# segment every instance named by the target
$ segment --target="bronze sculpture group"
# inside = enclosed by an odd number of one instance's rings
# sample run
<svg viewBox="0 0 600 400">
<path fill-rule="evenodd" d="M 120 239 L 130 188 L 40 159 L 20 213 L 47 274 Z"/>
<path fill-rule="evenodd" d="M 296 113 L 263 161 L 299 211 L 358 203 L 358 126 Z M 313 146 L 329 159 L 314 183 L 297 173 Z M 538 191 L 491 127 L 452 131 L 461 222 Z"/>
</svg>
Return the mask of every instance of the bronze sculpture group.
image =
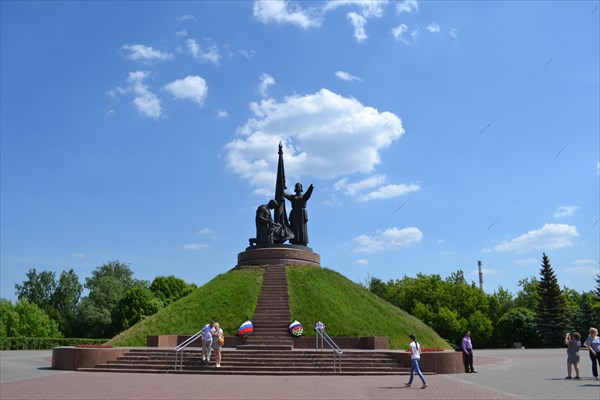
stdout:
<svg viewBox="0 0 600 400">
<path fill-rule="evenodd" d="M 257 208 L 255 221 L 256 223 L 256 238 L 250 240 L 250 245 L 263 246 L 278 244 L 283 244 L 286 240 L 295 245 L 307 246 L 308 240 L 307 223 L 308 219 L 306 209 L 306 205 L 311 196 L 314 187 L 312 183 L 304 194 L 303 187 L 300 183 L 296 183 L 295 188 L 295 194 L 286 193 L 285 176 L 283 161 L 282 143 L 279 143 L 279 160 L 276 183 L 275 198 Z M 290 201 L 292 208 L 289 217 L 289 223 L 285 207 L 285 199 Z M 271 216 L 271 210 L 274 210 L 275 219 Z"/>
</svg>

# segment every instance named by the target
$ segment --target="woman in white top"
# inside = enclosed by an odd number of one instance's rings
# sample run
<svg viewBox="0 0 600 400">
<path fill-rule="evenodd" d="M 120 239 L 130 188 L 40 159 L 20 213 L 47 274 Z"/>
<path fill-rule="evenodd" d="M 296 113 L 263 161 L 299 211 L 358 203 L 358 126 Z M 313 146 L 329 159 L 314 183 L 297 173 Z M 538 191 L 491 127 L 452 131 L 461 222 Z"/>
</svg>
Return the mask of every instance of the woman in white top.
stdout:
<svg viewBox="0 0 600 400">
<path fill-rule="evenodd" d="M 422 381 L 423 385 L 422 385 L 421 389 L 426 389 L 427 385 L 423 375 L 420 369 L 419 363 L 420 359 L 421 348 L 414 334 L 410 334 L 409 336 L 412 341 L 411 342 L 409 348 L 410 353 L 411 351 L 411 357 L 412 365 L 410 373 L 410 377 L 409 382 L 405 383 L 405 387 L 411 387 L 414 376 L 415 370 Z"/>
<path fill-rule="evenodd" d="M 212 343 L 212 347 L 214 351 L 215 359 L 216 368 L 220 368 L 221 364 L 221 355 L 222 341 L 224 337 L 223 331 L 220 327 L 219 323 L 215 321 L 213 328 L 212 334 L 213 338 Z"/>
</svg>

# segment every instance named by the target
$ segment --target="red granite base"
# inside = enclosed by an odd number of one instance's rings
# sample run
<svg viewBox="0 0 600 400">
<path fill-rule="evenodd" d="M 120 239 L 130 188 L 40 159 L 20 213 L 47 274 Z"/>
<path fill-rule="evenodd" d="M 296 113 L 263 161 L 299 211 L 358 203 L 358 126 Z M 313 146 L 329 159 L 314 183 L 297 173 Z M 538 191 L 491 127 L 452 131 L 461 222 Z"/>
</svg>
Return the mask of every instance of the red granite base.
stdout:
<svg viewBox="0 0 600 400">
<path fill-rule="evenodd" d="M 248 247 L 245 251 L 238 254 L 238 259 L 237 266 L 250 265 L 299 265 L 320 266 L 320 255 L 314 252 L 309 248 L 304 246 L 284 245 L 273 245 L 273 247 Z"/>
</svg>

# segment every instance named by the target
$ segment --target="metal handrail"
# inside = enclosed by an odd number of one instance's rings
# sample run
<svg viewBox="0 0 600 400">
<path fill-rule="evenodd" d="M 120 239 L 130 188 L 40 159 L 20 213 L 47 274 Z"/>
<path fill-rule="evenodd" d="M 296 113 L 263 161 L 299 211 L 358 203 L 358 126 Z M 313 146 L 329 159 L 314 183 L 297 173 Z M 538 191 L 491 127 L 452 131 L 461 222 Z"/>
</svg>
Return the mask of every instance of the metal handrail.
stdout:
<svg viewBox="0 0 600 400">
<path fill-rule="evenodd" d="M 316 333 L 316 350 L 323 350 L 323 342 L 327 343 L 333 351 L 333 372 L 335 373 L 337 368 L 341 374 L 341 364 L 342 360 L 341 359 L 343 352 L 339 347 L 327 333 L 323 330 L 319 329 L 315 329 Z"/>
<path fill-rule="evenodd" d="M 174 348 L 175 354 L 175 370 L 177 370 L 179 364 L 179 369 L 182 370 L 183 358 L 184 356 L 183 351 L 185 348 L 199 337 L 200 337 L 203 331 L 204 330 L 200 330 L 192 336 Z M 179 354 L 181 354 L 181 358 L 179 358 Z"/>
</svg>

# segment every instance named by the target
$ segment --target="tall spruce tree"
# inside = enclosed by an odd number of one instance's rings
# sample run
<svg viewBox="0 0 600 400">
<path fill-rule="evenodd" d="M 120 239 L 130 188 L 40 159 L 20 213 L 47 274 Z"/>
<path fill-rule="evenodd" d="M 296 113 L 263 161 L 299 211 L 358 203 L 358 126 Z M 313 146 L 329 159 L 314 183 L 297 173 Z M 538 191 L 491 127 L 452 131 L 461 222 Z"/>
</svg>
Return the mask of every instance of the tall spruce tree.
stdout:
<svg viewBox="0 0 600 400">
<path fill-rule="evenodd" d="M 538 290 L 539 296 L 539 300 L 536 311 L 537 322 L 542 347 L 559 347 L 563 345 L 565 332 L 569 331 L 569 322 L 567 316 L 567 310 L 566 301 L 550 263 L 550 260 L 544 252 L 540 273 L 540 277 Z"/>
</svg>

